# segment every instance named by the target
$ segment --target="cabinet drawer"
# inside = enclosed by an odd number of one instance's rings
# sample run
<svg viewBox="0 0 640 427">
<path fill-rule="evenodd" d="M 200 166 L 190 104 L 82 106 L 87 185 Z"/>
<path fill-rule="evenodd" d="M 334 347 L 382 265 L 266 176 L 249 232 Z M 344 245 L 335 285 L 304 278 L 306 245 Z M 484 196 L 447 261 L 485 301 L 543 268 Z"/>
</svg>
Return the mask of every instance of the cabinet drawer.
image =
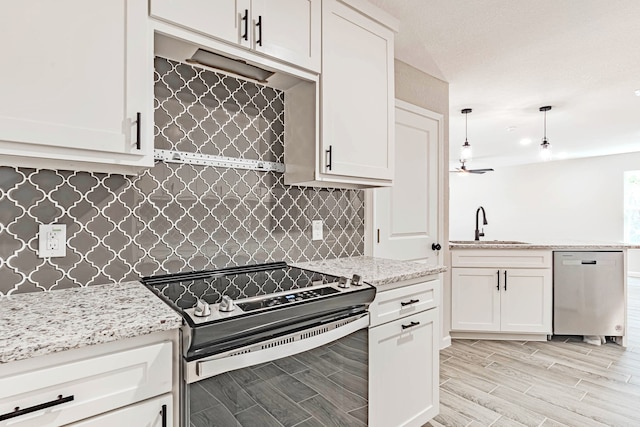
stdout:
<svg viewBox="0 0 640 427">
<path fill-rule="evenodd" d="M 169 427 L 173 426 L 172 397 L 170 393 L 165 395 L 155 398 L 114 411 L 72 424 L 68 427 L 104 427 L 125 426 L 148 427 Z"/>
<path fill-rule="evenodd" d="M 451 252 L 452 262 L 452 267 L 469 267 L 473 268 L 482 267 L 511 268 L 551 268 L 552 264 L 552 251 L 548 250 L 530 250 L 526 249 L 498 250 L 481 249 L 479 250 L 454 250 Z"/>
<path fill-rule="evenodd" d="M 0 422 L 0 426 L 31 426 L 35 427 L 61 425 L 86 418 L 170 391 L 172 387 L 172 343 L 165 342 L 111 354 L 67 363 L 10 376 L 0 377 L 0 416 L 13 412 L 15 408 L 25 409 L 50 402 L 54 403 L 61 396 L 69 401 L 5 420 Z"/>
<path fill-rule="evenodd" d="M 439 313 L 438 308 L 417 313 L 405 318 L 369 329 L 369 427 L 385 427 L 392 426 L 415 427 L 422 426 L 439 412 L 439 346 L 440 338 Z"/>
<path fill-rule="evenodd" d="M 371 316 L 371 326 L 379 325 L 385 323 L 416 313 L 435 307 L 439 304 L 440 280 L 429 281 L 377 293 L 376 297 L 369 309 Z"/>
</svg>

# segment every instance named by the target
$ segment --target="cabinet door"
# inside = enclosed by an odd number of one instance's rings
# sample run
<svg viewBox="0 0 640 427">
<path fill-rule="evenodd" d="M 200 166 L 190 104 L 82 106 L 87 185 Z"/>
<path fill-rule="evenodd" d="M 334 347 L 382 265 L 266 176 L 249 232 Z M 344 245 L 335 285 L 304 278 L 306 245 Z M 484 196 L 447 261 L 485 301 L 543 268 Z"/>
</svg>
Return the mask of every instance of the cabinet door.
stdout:
<svg viewBox="0 0 640 427">
<path fill-rule="evenodd" d="M 500 332 L 500 302 L 501 296 L 499 270 L 491 268 L 452 268 L 452 330 L 463 331 L 477 331 Z"/>
<path fill-rule="evenodd" d="M 394 153 L 393 136 L 394 119 L 393 32 L 349 7 L 334 0 L 324 0 L 323 4 L 322 23 L 321 124 L 321 151 L 320 167 L 323 174 L 391 180 L 393 176 Z"/>
<path fill-rule="evenodd" d="M 378 426 L 422 426 L 437 414 L 439 409 L 439 313 L 437 307 L 373 328 L 369 329 L 369 425 L 373 427 Z"/>
<path fill-rule="evenodd" d="M 532 332 L 548 334 L 552 334 L 552 276 L 551 269 L 509 269 L 500 271 L 503 279 L 501 290 L 501 332 Z"/>
<path fill-rule="evenodd" d="M 212 36 L 223 40 L 248 47 L 250 46 L 251 23 L 250 0 L 150 0 L 150 12 L 151 16 L 167 21 L 208 36 Z"/>
<path fill-rule="evenodd" d="M 166 394 L 166 395 L 155 398 L 114 411 L 75 423 L 70 425 L 70 427 L 104 427 L 125 426 L 148 427 L 169 427 L 173 426 L 172 394 Z"/>
<path fill-rule="evenodd" d="M 321 2 L 317 0 L 252 0 L 252 30 L 253 42 L 252 46 L 255 50 L 295 65 L 320 72 L 321 38 Z"/>
<path fill-rule="evenodd" d="M 76 154 L 84 152 L 99 162 L 123 163 L 117 154 L 134 154 L 153 153 L 151 134 L 141 129 L 142 151 L 136 148 L 136 113 L 148 113 L 151 109 L 151 55 L 148 48 L 150 37 L 147 31 L 147 4 L 145 0 L 63 0 L 54 2 L 46 0 L 24 0 L 15 2 L 5 2 L 0 19 L 0 37 L 4 40 L 2 53 L 4 63 L 0 85 L 0 154 L 81 161 L 85 158 Z M 150 130 L 151 116 L 143 114 L 142 118 Z M 4 161 L 12 162 L 5 156 L 0 156 Z M 151 156 L 148 166 L 154 164 Z M 146 137 L 150 143 L 143 143 Z"/>
</svg>

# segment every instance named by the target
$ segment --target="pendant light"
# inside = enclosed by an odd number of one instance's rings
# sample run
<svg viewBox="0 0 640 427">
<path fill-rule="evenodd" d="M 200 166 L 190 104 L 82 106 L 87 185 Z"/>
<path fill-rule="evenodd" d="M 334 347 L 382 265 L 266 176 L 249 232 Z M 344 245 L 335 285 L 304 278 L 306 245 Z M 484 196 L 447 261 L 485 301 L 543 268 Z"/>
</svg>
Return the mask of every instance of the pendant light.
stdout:
<svg viewBox="0 0 640 427">
<path fill-rule="evenodd" d="M 543 160 L 547 161 L 551 159 L 551 144 L 548 142 L 546 134 L 546 117 L 547 111 L 551 110 L 552 106 L 542 106 L 539 110 L 544 113 L 544 133 L 541 145 L 540 146 L 540 155 Z"/>
<path fill-rule="evenodd" d="M 461 110 L 461 113 L 465 115 L 465 141 L 461 148 L 460 155 L 460 160 L 463 162 L 471 160 L 472 156 L 472 150 L 471 146 L 468 141 L 467 136 L 467 122 L 468 114 L 472 112 L 472 109 L 466 108 Z"/>
</svg>

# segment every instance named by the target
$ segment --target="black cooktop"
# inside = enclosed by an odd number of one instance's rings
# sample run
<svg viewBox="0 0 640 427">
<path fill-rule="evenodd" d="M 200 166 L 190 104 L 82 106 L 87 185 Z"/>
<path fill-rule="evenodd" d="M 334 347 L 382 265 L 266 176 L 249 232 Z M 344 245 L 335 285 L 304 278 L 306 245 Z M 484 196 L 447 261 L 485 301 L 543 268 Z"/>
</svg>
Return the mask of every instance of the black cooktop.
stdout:
<svg viewBox="0 0 640 427">
<path fill-rule="evenodd" d="M 338 277 L 310 271 L 290 266 L 283 262 L 272 263 L 184 273 L 146 277 L 141 280 L 165 300 L 174 304 L 178 310 L 194 307 L 198 298 L 210 304 L 220 303 L 223 294 L 234 300 L 272 294 L 280 292 L 301 289 L 316 285 L 337 282 Z"/>
<path fill-rule="evenodd" d="M 188 342 L 184 343 L 183 356 L 188 360 L 194 360 L 233 349 L 262 340 L 283 335 L 304 326 L 317 325 L 365 312 L 375 296 L 375 288 L 365 283 L 346 290 L 338 286 L 338 277 L 293 267 L 283 262 L 159 276 L 145 277 L 142 282 L 183 316 L 188 331 L 184 334 Z M 206 301 L 211 307 L 212 315 L 204 317 L 194 317 L 193 309 L 198 299 Z M 238 309 L 228 315 L 218 310 L 223 295 L 235 300 Z"/>
</svg>

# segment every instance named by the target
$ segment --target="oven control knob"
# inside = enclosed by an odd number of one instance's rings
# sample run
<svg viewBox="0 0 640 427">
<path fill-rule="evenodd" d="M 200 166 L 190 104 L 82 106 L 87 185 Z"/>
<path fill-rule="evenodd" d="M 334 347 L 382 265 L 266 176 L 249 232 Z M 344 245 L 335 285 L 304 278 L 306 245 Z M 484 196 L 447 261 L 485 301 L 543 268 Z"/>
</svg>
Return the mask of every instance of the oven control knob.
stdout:
<svg viewBox="0 0 640 427">
<path fill-rule="evenodd" d="M 229 312 L 233 311 L 236 307 L 233 301 L 229 296 L 225 295 L 222 298 L 222 300 L 219 305 L 219 310 L 223 312 Z"/>
<path fill-rule="evenodd" d="M 194 315 L 200 317 L 206 317 L 210 315 L 211 314 L 211 310 L 209 304 L 205 301 L 199 298 L 198 297 L 194 311 Z"/>
<path fill-rule="evenodd" d="M 342 276 L 343 277 L 340 277 L 338 282 L 338 286 L 345 289 L 350 287 L 350 285 L 348 280 L 346 277 Z"/>
<path fill-rule="evenodd" d="M 351 284 L 355 286 L 359 286 L 362 284 L 361 281 L 361 276 L 356 274 L 354 274 L 351 280 Z"/>
</svg>

